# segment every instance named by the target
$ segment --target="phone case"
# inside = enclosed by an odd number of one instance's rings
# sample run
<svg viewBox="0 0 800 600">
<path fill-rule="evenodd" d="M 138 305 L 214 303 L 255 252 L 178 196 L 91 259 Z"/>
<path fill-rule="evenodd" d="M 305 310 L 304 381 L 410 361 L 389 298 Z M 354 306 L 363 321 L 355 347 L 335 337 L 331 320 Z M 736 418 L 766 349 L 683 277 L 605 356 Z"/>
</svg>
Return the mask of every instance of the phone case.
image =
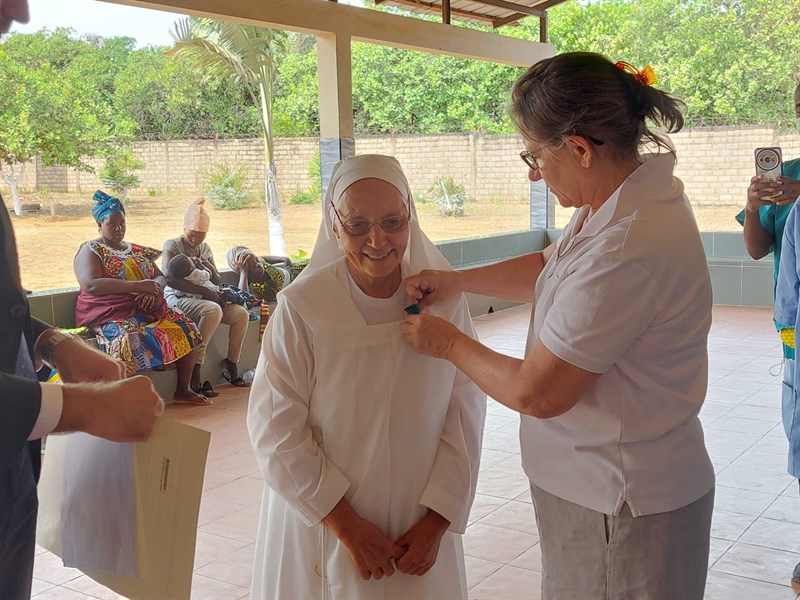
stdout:
<svg viewBox="0 0 800 600">
<path fill-rule="evenodd" d="M 781 175 L 782 169 L 782 155 L 780 147 L 767 147 L 763 148 L 756 148 L 755 153 L 756 175 L 763 175 L 765 180 L 770 181 L 774 181 Z"/>
</svg>

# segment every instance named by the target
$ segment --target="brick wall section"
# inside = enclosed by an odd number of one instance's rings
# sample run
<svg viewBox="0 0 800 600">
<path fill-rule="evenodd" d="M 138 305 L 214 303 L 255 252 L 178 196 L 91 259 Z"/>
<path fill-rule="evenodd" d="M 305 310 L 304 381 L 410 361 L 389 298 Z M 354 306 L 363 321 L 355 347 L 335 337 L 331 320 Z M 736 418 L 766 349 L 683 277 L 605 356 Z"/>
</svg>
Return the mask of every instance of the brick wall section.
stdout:
<svg viewBox="0 0 800 600">
<path fill-rule="evenodd" d="M 524 168 L 517 156 L 523 145 L 518 135 L 444 134 L 432 136 L 377 136 L 356 139 L 356 150 L 359 154 L 377 152 L 395 155 L 403 165 L 414 193 L 426 193 L 439 177 L 450 176 L 465 186 L 468 198 L 480 201 L 493 200 L 527 201 L 528 187 Z M 677 175 L 683 180 L 690 197 L 695 204 L 743 204 L 746 190 L 754 170 L 753 149 L 759 146 L 781 146 L 785 159 L 800 157 L 800 136 L 795 132 L 779 132 L 769 127 L 752 126 L 739 128 L 707 127 L 686 130 L 672 136 L 678 155 Z M 200 192 L 203 175 L 214 163 L 243 164 L 247 168 L 254 189 L 261 191 L 264 168 L 264 149 L 261 139 L 140 142 L 135 144 L 136 154 L 148 165 L 140 173 L 142 190 Z M 275 154 L 282 196 L 285 202 L 296 192 L 309 189 L 308 164 L 319 146 L 316 138 L 276 139 Z M 63 167 L 46 167 L 38 160 L 27 168 L 21 187 L 30 191 L 46 185 L 51 191 L 89 192 L 100 186 L 97 176 Z M 98 169 L 101 161 L 94 160 L 90 162 Z"/>
</svg>

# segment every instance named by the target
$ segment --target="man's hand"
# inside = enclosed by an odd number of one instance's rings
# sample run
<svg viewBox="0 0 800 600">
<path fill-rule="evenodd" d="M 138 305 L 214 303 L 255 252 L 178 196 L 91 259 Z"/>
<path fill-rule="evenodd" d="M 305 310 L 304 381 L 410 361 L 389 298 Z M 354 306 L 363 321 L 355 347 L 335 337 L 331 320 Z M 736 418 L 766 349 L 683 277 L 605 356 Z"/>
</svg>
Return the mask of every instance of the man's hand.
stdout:
<svg viewBox="0 0 800 600">
<path fill-rule="evenodd" d="M 162 415 L 164 411 L 164 404 L 153 388 L 151 380 L 145 376 L 136 376 L 122 381 L 105 383 L 64 384 L 62 392 L 63 404 L 61 417 L 54 432 L 67 432 L 80 431 L 116 442 L 134 442 L 147 440 L 152 432 L 156 416 Z"/>
<path fill-rule="evenodd" d="M 125 378 L 126 372 L 124 363 L 100 351 L 93 348 L 77 339 L 66 339 L 56 346 L 52 353 L 50 366 L 58 370 L 63 383 L 76 383 L 110 381 L 117 381 Z M 47 331 L 41 335 L 47 335 Z"/>
<path fill-rule="evenodd" d="M 417 303 L 422 307 L 427 307 L 437 302 L 449 299 L 464 291 L 461 285 L 462 274 L 455 271 L 424 270 L 417 275 L 409 277 L 404 280 L 407 295 L 411 303 Z"/>
<path fill-rule="evenodd" d="M 405 320 L 400 323 L 401 332 L 406 341 L 419 353 L 438 358 L 448 359 L 453 346 L 458 338 L 464 335 L 455 325 L 441 318 L 426 314 L 412 315 L 406 315 Z"/>
<path fill-rule="evenodd" d="M 404 534 L 396 543 L 405 550 L 405 554 L 395 562 L 397 569 L 406 574 L 420 576 L 424 575 L 432 568 L 436 561 L 441 540 L 450 525 L 448 520 L 434 511 L 430 510 L 427 515 Z"/>
</svg>

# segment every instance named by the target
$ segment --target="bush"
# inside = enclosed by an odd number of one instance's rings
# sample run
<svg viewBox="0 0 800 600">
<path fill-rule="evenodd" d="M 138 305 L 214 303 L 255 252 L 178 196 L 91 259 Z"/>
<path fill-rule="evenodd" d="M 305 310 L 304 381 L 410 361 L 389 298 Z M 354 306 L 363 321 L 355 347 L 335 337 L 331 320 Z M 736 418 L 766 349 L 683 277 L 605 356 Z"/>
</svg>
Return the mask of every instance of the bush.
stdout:
<svg viewBox="0 0 800 600">
<path fill-rule="evenodd" d="M 289 203 L 293 205 L 311 205 L 320 202 L 320 192 L 314 193 L 310 191 L 296 191 L 291 197 Z"/>
<path fill-rule="evenodd" d="M 466 198 L 464 184 L 457 184 L 451 176 L 447 178 L 441 178 L 428 190 L 428 194 L 433 197 L 439 213 L 443 216 L 454 216 L 459 217 L 465 215 L 464 209 L 464 205 Z"/>
<path fill-rule="evenodd" d="M 145 168 L 146 164 L 134 156 L 132 148 L 124 147 L 107 157 L 99 173 L 99 178 L 105 187 L 111 191 L 124 202 L 127 198 L 128 190 L 137 187 L 140 183 L 140 178 L 134 172 Z"/>
<path fill-rule="evenodd" d="M 216 163 L 205 175 L 203 189 L 205 195 L 214 207 L 223 210 L 234 210 L 244 208 L 253 204 L 254 198 L 248 184 L 248 171 L 242 164 L 233 168 L 221 163 Z"/>
<path fill-rule="evenodd" d="M 298 191 L 294 193 L 290 199 L 290 204 L 302 205 L 314 204 L 321 201 L 322 186 L 321 177 L 321 161 L 319 149 L 317 150 L 312 157 L 308 166 L 308 176 L 311 183 L 311 188 L 306 191 Z"/>
</svg>

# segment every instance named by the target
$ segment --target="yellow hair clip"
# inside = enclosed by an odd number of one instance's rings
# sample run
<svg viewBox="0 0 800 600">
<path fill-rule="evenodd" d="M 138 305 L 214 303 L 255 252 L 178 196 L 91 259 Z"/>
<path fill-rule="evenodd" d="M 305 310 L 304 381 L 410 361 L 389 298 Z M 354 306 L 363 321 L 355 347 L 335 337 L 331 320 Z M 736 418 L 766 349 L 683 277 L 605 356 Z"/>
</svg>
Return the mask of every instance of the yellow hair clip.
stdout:
<svg viewBox="0 0 800 600">
<path fill-rule="evenodd" d="M 648 64 L 640 71 L 629 63 L 620 61 L 615 63 L 615 67 L 632 74 L 637 81 L 638 81 L 643 85 L 652 85 L 658 82 L 658 79 L 653 68 Z"/>
</svg>

